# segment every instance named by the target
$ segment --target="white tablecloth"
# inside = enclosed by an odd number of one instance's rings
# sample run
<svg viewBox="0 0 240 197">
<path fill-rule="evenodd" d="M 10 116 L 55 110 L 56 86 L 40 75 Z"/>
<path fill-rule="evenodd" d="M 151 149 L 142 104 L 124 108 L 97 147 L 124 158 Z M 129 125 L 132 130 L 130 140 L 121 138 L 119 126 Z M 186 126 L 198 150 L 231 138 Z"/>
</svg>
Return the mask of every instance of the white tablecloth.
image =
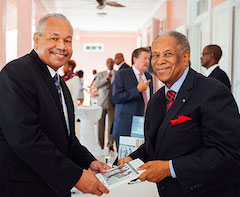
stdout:
<svg viewBox="0 0 240 197">
<path fill-rule="evenodd" d="M 98 144 L 98 140 L 97 140 L 95 127 L 97 128 L 98 121 L 101 117 L 102 113 L 102 107 L 98 106 L 79 106 L 77 112 L 76 117 L 80 119 L 81 120 L 80 139 L 81 144 L 83 145 L 96 157 L 103 155 L 107 154 L 106 153 L 105 151 L 101 149 L 100 145 Z"/>
<path fill-rule="evenodd" d="M 145 182 L 138 183 L 130 185 L 127 184 L 127 183 L 116 187 L 111 189 L 109 194 L 103 194 L 102 197 L 159 197 L 156 184 L 145 181 Z M 83 194 L 80 192 L 75 188 L 71 190 L 75 192 L 75 193 L 72 194 L 72 197 L 93 197 L 96 195 L 87 194 Z"/>
</svg>

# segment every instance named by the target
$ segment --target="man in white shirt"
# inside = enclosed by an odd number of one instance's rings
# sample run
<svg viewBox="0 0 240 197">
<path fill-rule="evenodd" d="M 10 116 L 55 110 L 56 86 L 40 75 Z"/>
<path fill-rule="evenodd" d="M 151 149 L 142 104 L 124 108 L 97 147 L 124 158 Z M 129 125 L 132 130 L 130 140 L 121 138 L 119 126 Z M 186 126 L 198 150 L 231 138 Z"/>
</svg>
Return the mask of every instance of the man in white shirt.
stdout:
<svg viewBox="0 0 240 197">
<path fill-rule="evenodd" d="M 115 108 L 113 130 L 113 136 L 116 142 L 117 149 L 119 145 L 119 136 L 130 136 L 131 127 L 132 121 L 133 116 L 144 116 L 147 104 L 147 103 L 151 96 L 153 92 L 152 78 L 150 74 L 146 72 L 148 68 L 149 64 L 150 52 L 147 48 L 139 48 L 133 51 L 132 58 L 132 62 L 133 66 L 129 68 L 118 71 L 115 75 L 113 86 L 112 95 L 113 101 L 115 104 Z"/>
<path fill-rule="evenodd" d="M 222 51 L 219 45 L 207 45 L 204 49 L 202 53 L 201 60 L 201 65 L 207 69 L 205 74 L 207 77 L 211 77 L 216 79 L 220 81 L 224 84 L 231 90 L 231 86 L 230 81 L 226 73 L 219 67 L 218 63 L 222 56 Z"/>
<path fill-rule="evenodd" d="M 116 67 L 115 65 L 115 70 L 118 70 L 116 71 L 123 69 L 131 67 L 129 65 L 125 63 L 124 57 L 122 53 L 117 53 L 115 56 L 114 63 L 115 61 Z"/>
</svg>

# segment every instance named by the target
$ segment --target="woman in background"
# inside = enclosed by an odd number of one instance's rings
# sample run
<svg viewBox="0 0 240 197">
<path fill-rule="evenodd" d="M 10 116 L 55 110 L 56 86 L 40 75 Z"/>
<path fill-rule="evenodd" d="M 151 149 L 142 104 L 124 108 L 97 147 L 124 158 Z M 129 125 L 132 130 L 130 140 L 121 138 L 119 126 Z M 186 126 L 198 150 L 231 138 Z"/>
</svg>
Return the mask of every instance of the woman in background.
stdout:
<svg viewBox="0 0 240 197">
<path fill-rule="evenodd" d="M 73 76 L 74 78 L 74 73 L 73 71 L 76 66 L 76 62 L 74 60 L 70 60 L 64 65 L 63 69 L 64 75 L 62 78 L 65 80 L 63 81 L 66 81 L 72 78 Z"/>
</svg>

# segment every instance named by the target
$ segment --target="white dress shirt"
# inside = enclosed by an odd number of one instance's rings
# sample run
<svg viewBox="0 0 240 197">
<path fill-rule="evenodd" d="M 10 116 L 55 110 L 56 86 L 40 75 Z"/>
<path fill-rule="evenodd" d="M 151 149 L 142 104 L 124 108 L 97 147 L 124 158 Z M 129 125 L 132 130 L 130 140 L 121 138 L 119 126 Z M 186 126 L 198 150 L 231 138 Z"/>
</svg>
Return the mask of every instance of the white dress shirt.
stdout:
<svg viewBox="0 0 240 197">
<path fill-rule="evenodd" d="M 139 74 L 140 72 L 136 69 L 134 65 L 133 64 L 132 68 L 136 77 L 138 82 L 139 82 Z M 150 98 L 150 90 L 149 85 L 146 91 L 147 97 L 148 102 Z M 143 80 L 144 79 L 146 82 L 147 80 L 147 79 L 144 73 L 141 74 Z"/>
<path fill-rule="evenodd" d="M 61 87 L 62 102 L 63 110 L 66 123 L 68 131 L 68 135 L 70 135 L 69 121 L 68 116 L 67 108 L 63 93 L 62 89 Z M 56 73 L 58 74 L 58 80 L 60 79 L 59 76 L 58 71 L 57 73 L 56 71 L 49 66 L 47 64 L 47 67 L 53 79 L 53 77 L 54 77 Z M 60 81 L 59 82 L 60 84 Z"/>
</svg>

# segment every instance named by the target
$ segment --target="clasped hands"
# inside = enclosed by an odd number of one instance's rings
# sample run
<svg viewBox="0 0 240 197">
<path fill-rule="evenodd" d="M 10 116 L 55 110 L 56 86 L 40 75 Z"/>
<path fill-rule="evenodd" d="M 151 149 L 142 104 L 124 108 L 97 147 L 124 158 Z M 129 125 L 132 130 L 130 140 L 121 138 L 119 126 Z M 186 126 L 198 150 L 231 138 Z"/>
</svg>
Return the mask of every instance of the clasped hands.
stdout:
<svg viewBox="0 0 240 197">
<path fill-rule="evenodd" d="M 169 176 L 171 176 L 171 174 L 169 166 L 169 161 L 155 160 L 157 161 L 150 161 L 144 164 L 137 169 L 140 170 L 147 170 L 141 174 L 139 178 L 141 181 L 145 181 L 146 180 L 150 182 L 158 183 L 159 182 L 165 178 Z M 126 157 L 121 159 L 120 159 L 118 164 L 119 168 L 122 168 L 125 163 L 132 161 L 132 158 L 130 157 Z"/>
<path fill-rule="evenodd" d="M 95 195 L 100 196 L 104 193 L 109 193 L 109 190 L 105 187 L 103 183 L 99 181 L 99 179 L 94 175 L 97 173 L 105 173 L 110 167 L 106 164 L 102 162 L 98 161 L 94 161 L 90 164 L 89 169 L 90 170 L 83 170 L 82 176 L 81 176 L 79 180 L 76 184 L 75 187 L 79 190 L 84 193 L 90 193 Z"/>
</svg>

